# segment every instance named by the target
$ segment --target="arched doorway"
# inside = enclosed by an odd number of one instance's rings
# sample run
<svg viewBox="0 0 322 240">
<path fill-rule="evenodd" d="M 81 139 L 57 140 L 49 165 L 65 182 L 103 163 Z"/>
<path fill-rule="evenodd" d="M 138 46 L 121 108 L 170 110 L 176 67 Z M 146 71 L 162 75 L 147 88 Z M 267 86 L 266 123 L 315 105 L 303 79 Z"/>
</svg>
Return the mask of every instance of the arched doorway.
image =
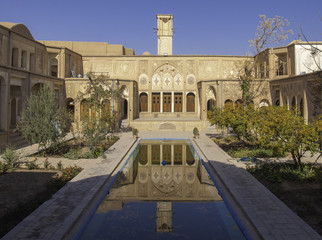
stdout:
<svg viewBox="0 0 322 240">
<path fill-rule="evenodd" d="M 128 103 L 127 99 L 124 99 L 123 102 L 123 119 L 127 119 L 128 115 Z"/>
<path fill-rule="evenodd" d="M 280 100 L 278 98 L 275 102 L 275 106 L 280 106 Z"/>
<path fill-rule="evenodd" d="M 225 99 L 224 106 L 226 105 L 233 104 L 233 101 L 231 99 L 227 99 L 226 101 Z"/>
<path fill-rule="evenodd" d="M 296 109 L 296 98 L 294 95 L 291 102 L 291 109 L 294 110 Z"/>
<path fill-rule="evenodd" d="M 17 103 L 16 98 L 13 98 L 11 101 L 11 122 L 10 120 L 11 126 L 15 126 L 17 122 L 17 118 L 16 120 L 17 114 Z"/>
<path fill-rule="evenodd" d="M 139 107 L 139 111 L 142 112 L 147 112 L 148 110 L 148 97 L 147 93 L 144 92 L 140 94 L 139 99 L 140 104 Z M 126 113 L 127 115 L 127 112 Z"/>
<path fill-rule="evenodd" d="M 207 102 L 207 111 L 211 111 L 214 106 L 216 106 L 216 103 L 214 99 L 209 99 Z"/>
<path fill-rule="evenodd" d="M 304 107 L 303 98 L 301 98 L 300 101 L 300 107 L 299 105 L 300 111 L 300 116 L 302 116 L 303 118 L 304 114 Z"/>
<path fill-rule="evenodd" d="M 238 98 L 235 102 L 236 105 L 240 105 L 243 104 L 243 100 L 239 99 Z"/>
<path fill-rule="evenodd" d="M 193 93 L 188 93 L 187 96 L 187 112 L 195 112 L 195 94 Z"/>
</svg>

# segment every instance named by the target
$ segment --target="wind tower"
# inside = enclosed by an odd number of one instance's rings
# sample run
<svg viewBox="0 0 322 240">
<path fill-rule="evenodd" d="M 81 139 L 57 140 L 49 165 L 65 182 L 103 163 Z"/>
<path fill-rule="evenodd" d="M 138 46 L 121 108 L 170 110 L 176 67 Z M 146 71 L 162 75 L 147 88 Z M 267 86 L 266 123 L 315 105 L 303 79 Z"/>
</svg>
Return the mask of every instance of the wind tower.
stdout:
<svg viewBox="0 0 322 240">
<path fill-rule="evenodd" d="M 172 55 L 172 49 L 173 29 L 173 15 L 165 15 L 161 14 L 156 16 L 157 20 L 157 28 L 158 48 L 158 55 Z"/>
</svg>

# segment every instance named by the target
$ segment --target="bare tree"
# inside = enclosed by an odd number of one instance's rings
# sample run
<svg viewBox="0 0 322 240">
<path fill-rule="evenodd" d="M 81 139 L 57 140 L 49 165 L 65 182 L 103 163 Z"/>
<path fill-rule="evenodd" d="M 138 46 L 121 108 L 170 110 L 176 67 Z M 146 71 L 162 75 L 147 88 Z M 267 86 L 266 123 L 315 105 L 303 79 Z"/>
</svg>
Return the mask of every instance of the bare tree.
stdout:
<svg viewBox="0 0 322 240">
<path fill-rule="evenodd" d="M 258 96 L 262 94 L 267 90 L 263 84 L 263 80 L 255 80 L 256 76 L 256 69 L 258 65 L 260 56 L 263 54 L 265 55 L 269 53 L 264 51 L 273 44 L 277 44 L 287 39 L 288 35 L 289 34 L 293 33 L 291 29 L 285 30 L 290 24 L 288 20 L 283 18 L 284 17 L 276 16 L 273 18 L 268 18 L 264 15 L 260 15 L 260 21 L 255 34 L 255 38 L 249 41 L 250 45 L 253 49 L 254 57 L 254 61 L 246 61 L 240 71 L 239 78 L 239 83 L 241 88 L 242 94 L 242 99 L 244 104 L 248 104 L 252 102 Z"/>
</svg>

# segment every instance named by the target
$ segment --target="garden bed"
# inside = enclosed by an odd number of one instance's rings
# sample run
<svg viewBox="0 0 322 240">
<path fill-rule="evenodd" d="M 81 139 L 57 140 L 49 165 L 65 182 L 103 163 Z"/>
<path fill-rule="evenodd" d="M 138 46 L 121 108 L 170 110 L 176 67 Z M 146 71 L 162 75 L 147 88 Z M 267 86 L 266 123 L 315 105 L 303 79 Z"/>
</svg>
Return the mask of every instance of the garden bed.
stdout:
<svg viewBox="0 0 322 240">
<path fill-rule="evenodd" d="M 104 152 L 117 141 L 120 139 L 116 136 L 112 136 L 108 138 L 99 142 L 99 144 L 92 146 L 88 146 L 85 141 L 79 141 L 81 140 L 76 141 L 73 139 L 66 142 L 55 148 L 50 148 L 35 154 L 31 155 L 31 157 L 50 157 L 76 159 L 84 158 L 85 159 L 92 159 L 100 157 L 104 157 Z"/>
<path fill-rule="evenodd" d="M 304 170 L 300 171 L 293 163 L 285 163 L 270 162 L 253 166 L 246 169 L 255 177 L 268 189 L 300 217 L 305 221 L 316 231 L 322 236 L 322 171 L 320 165 L 313 167 L 309 164 L 304 164 Z M 250 143 L 238 140 L 233 136 L 228 137 L 213 138 L 214 141 L 225 151 L 232 157 L 236 158 L 253 157 L 259 157 L 263 158 L 267 157 L 272 158 L 281 156 L 269 155 L 270 151 L 266 149 L 259 149 Z"/>
<path fill-rule="evenodd" d="M 59 170 L 55 170 L 37 169 L 33 170 L 21 169 L 16 169 L 14 172 L 0 173 L 0 238 L 2 237 L 26 217 L 30 214 L 44 202 L 50 199 L 56 192 L 81 171 L 81 168 L 75 166 Z"/>
<path fill-rule="evenodd" d="M 233 136 L 228 136 L 230 137 L 224 137 L 212 138 L 213 141 L 217 144 L 232 157 L 235 158 L 253 157 L 258 158 L 264 158 L 281 157 L 285 157 L 285 154 L 278 154 L 274 153 L 271 149 L 267 149 L 261 148 L 247 141 L 238 140 L 237 137 Z"/>
</svg>

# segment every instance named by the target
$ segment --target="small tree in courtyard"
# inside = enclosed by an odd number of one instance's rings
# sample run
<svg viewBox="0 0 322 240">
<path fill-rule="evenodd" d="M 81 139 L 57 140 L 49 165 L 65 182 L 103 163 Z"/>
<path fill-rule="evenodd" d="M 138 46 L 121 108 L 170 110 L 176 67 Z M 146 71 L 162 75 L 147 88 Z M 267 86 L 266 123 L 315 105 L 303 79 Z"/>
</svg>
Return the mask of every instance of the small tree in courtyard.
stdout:
<svg viewBox="0 0 322 240">
<path fill-rule="evenodd" d="M 310 124 L 306 124 L 304 119 L 297 111 L 289 110 L 284 107 L 265 107 L 258 109 L 259 113 L 256 118 L 254 118 L 252 123 L 253 133 L 257 134 L 256 138 L 259 144 L 267 148 L 270 148 L 276 151 L 289 152 L 292 156 L 294 163 L 302 169 L 303 169 L 301 159 L 306 152 L 316 153 L 320 147 L 318 141 L 318 136 L 317 127 L 321 125 L 321 119 L 317 121 L 314 125 Z"/>
<path fill-rule="evenodd" d="M 251 137 L 249 126 L 250 120 L 253 116 L 254 108 L 252 104 L 245 106 L 241 104 L 237 104 L 233 105 L 232 103 L 226 103 L 223 109 L 215 107 L 210 111 L 208 116 L 210 120 L 211 124 L 216 124 L 220 129 L 227 128 L 231 127 L 239 140 L 244 139 L 250 139 Z"/>
<path fill-rule="evenodd" d="M 91 73 L 88 73 L 89 78 L 89 82 L 86 86 L 84 92 L 79 93 L 78 98 L 79 100 L 86 99 L 87 106 L 91 111 L 91 115 L 85 116 L 82 120 L 82 128 L 81 132 L 86 141 L 86 145 L 92 146 L 97 145 L 101 140 L 105 139 L 107 134 L 114 132 L 117 118 L 117 112 L 110 109 L 112 101 L 119 99 L 122 95 L 123 89 L 113 89 L 109 80 L 103 75 L 96 77 Z"/>
<path fill-rule="evenodd" d="M 58 102 L 54 92 L 50 90 L 48 86 L 44 85 L 38 93 L 31 95 L 27 102 L 27 108 L 23 112 L 19 123 L 16 129 L 21 132 L 25 139 L 30 143 L 38 143 L 40 148 L 54 147 L 58 145 L 63 139 L 66 134 L 69 130 L 71 125 L 71 120 L 68 116 L 64 109 L 59 108 Z"/>
</svg>

